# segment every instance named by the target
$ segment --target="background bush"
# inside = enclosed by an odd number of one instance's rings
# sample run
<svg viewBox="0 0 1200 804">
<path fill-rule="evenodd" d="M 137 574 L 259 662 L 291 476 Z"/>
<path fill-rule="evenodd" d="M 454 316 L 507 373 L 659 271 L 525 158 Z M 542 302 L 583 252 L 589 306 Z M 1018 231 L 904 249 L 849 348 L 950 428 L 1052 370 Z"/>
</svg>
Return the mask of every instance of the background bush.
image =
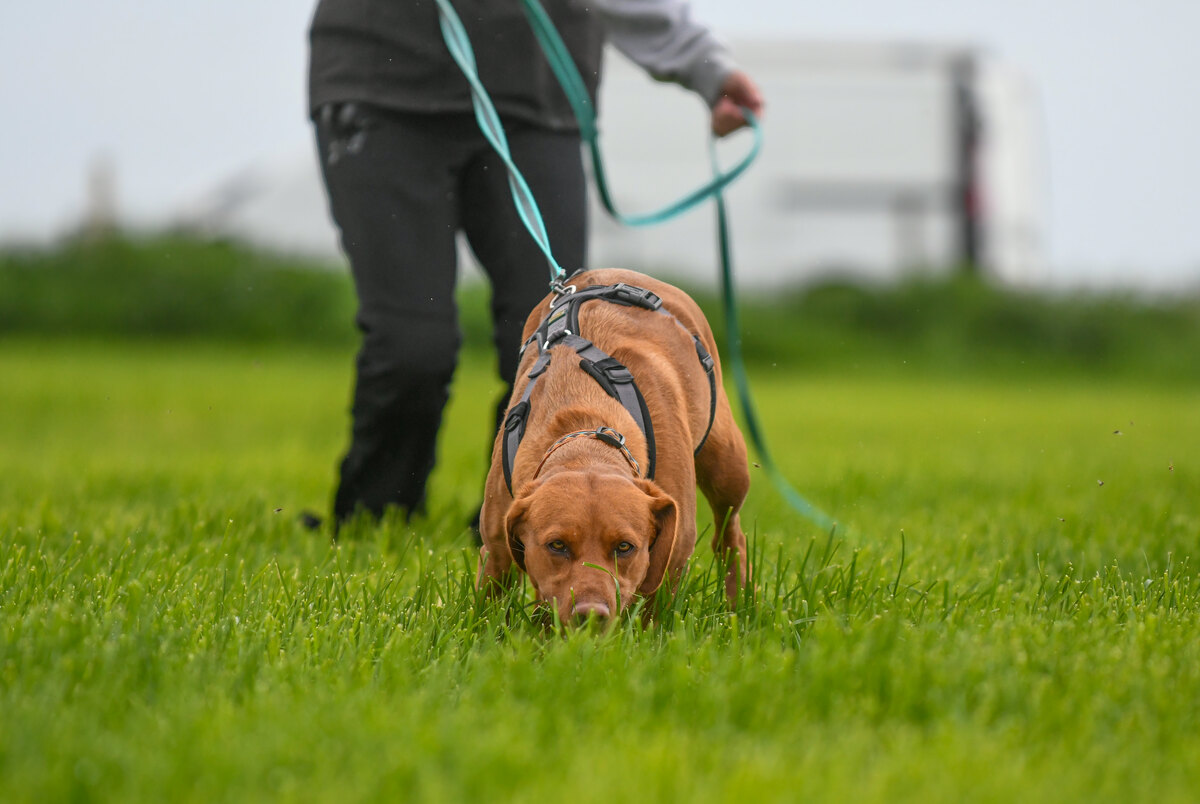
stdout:
<svg viewBox="0 0 1200 804">
<path fill-rule="evenodd" d="M 13 252 L 0 256 L 0 333 L 56 337 L 95 336 L 125 338 L 205 338 L 252 341 L 270 340 L 346 344 L 354 342 L 352 285 L 337 265 L 267 256 L 227 243 L 207 242 L 179 237 L 158 237 L 144 240 L 117 238 L 95 243 L 69 243 L 50 251 Z"/>
<path fill-rule="evenodd" d="M 870 366 L 876 370 L 952 372 L 1041 370 L 1130 375 L 1174 381 L 1200 378 L 1200 295 L 1153 299 L 1117 294 L 1058 295 L 1011 290 L 966 277 L 910 279 L 880 287 L 831 282 L 771 295 L 747 293 L 742 297 L 743 348 L 752 362 L 812 368 Z M 68 243 L 52 250 L 0 253 L 0 335 L 219 340 L 247 342 L 291 342 L 349 347 L 357 342 L 353 324 L 355 304 L 351 279 L 342 264 L 268 256 L 231 244 L 167 236 L 139 239 L 116 238 L 97 243 Z M 466 349 L 489 350 L 488 289 L 470 281 L 460 289 L 461 325 Z M 713 291 L 691 288 L 724 343 L 719 299 Z"/>
</svg>

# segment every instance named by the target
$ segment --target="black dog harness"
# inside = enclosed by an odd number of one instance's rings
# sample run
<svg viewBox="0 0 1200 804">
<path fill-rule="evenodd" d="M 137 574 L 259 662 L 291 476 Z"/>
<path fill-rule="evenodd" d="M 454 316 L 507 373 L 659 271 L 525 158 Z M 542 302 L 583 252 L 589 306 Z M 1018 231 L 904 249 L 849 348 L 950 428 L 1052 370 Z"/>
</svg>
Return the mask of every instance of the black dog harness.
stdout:
<svg viewBox="0 0 1200 804">
<path fill-rule="evenodd" d="M 703 447 L 711 430 L 716 410 L 716 383 L 714 361 L 698 336 L 688 331 L 678 319 L 662 307 L 662 300 L 651 291 L 624 283 L 590 286 L 577 291 L 572 285 L 551 302 L 550 312 L 522 348 L 522 352 L 532 344 L 537 343 L 538 357 L 528 375 L 530 380 L 520 399 L 510 410 L 505 420 L 502 447 L 502 461 L 506 485 L 512 495 L 512 475 L 516 452 L 524 436 L 532 392 L 539 378 L 547 369 L 551 360 L 551 347 L 568 346 L 579 356 L 579 366 L 610 396 L 619 401 L 646 437 L 648 453 L 645 477 L 653 480 L 656 463 L 656 449 L 652 422 L 644 399 L 630 371 L 621 363 L 588 340 L 579 335 L 579 307 L 586 302 L 598 299 L 624 306 L 639 307 L 665 315 L 692 338 L 698 358 L 708 377 L 710 396 L 709 420 L 704 434 L 694 451 L 695 455 Z M 610 428 L 600 428 L 617 436 Z"/>
</svg>

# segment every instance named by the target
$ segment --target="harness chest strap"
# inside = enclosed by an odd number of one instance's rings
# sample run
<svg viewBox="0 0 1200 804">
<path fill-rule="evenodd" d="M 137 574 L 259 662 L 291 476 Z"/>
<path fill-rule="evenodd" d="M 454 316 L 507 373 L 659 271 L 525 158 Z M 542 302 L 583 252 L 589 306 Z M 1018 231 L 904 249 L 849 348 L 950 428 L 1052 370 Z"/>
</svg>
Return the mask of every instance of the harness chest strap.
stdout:
<svg viewBox="0 0 1200 804">
<path fill-rule="evenodd" d="M 521 398 L 510 410 L 505 420 L 502 444 L 502 465 L 508 490 L 512 495 L 512 474 L 516 452 L 524 435 L 532 393 L 538 379 L 550 366 L 550 347 L 562 345 L 571 347 L 580 357 L 579 365 L 610 396 L 619 401 L 646 437 L 648 455 L 645 477 L 653 480 L 656 463 L 656 449 L 652 422 L 644 399 L 631 373 L 624 365 L 586 339 L 579 336 L 578 309 L 583 302 L 600 299 L 625 306 L 638 306 L 667 316 L 692 337 L 698 358 L 708 377 L 710 396 L 709 420 L 704 434 L 694 451 L 695 455 L 705 444 L 715 418 L 716 398 L 715 362 L 699 338 L 688 331 L 676 317 L 662 307 L 662 300 L 650 291 L 623 283 L 607 286 L 594 286 L 579 290 L 569 287 L 567 293 L 552 303 L 550 311 L 523 349 L 536 342 L 540 354 L 528 375 L 529 379 Z"/>
</svg>

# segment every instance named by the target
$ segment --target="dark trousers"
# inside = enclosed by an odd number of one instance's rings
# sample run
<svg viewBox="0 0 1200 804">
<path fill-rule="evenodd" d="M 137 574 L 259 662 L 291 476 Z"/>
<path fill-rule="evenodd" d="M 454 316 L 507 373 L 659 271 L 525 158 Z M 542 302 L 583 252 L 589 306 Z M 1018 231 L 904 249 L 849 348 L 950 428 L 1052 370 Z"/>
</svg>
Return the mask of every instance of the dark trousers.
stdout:
<svg viewBox="0 0 1200 804">
<path fill-rule="evenodd" d="M 339 523 L 360 508 L 379 516 L 388 505 L 399 506 L 406 514 L 423 507 L 427 480 L 434 464 L 436 439 L 460 343 L 454 295 L 457 268 L 455 234 L 461 230 L 492 284 L 493 335 L 502 379 L 510 386 L 497 408 L 497 421 L 509 396 L 517 365 L 523 324 L 535 304 L 547 293 L 550 276 L 546 260 L 516 215 L 504 165 L 482 137 L 471 114 L 402 114 L 356 105 L 323 106 L 316 116 L 317 143 L 332 215 L 351 266 L 359 304 L 356 321 L 363 337 L 356 363 L 351 443 L 341 465 L 332 514 Z M 540 205 L 555 256 L 568 271 L 583 265 L 586 245 L 586 189 L 578 136 L 505 120 L 510 149 Z"/>
</svg>

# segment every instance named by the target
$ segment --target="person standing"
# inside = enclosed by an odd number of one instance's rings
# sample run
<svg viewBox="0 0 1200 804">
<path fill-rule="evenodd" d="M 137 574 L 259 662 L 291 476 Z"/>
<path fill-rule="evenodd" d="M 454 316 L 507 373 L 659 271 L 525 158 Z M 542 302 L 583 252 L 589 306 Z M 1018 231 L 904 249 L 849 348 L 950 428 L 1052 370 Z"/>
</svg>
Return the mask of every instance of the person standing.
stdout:
<svg viewBox="0 0 1200 804">
<path fill-rule="evenodd" d="M 445 48 L 434 0 L 319 0 L 310 27 L 309 106 L 329 207 L 350 265 L 358 301 L 356 324 L 363 335 L 356 362 L 350 446 L 341 462 L 332 515 L 336 527 L 360 510 L 379 517 L 392 505 L 408 516 L 423 509 L 439 429 L 460 342 L 454 296 L 457 234 L 461 230 L 490 282 L 493 341 L 499 356 L 499 373 L 508 386 L 495 411 L 499 425 L 517 368 L 524 319 L 547 291 L 545 258 L 521 223 L 511 197 L 505 167 L 477 128 L 467 83 Z M 569 271 L 585 265 L 587 228 L 587 198 L 578 125 L 517 0 L 453 0 L 475 51 L 479 74 L 503 122 L 513 158 L 538 201 L 557 260 Z M 595 102 L 606 40 L 657 79 L 678 83 L 696 92 L 711 108 L 711 129 L 720 137 L 746 124 L 739 106 L 761 114 L 762 94 L 709 29 L 694 20 L 686 0 L 547 0 L 546 6 Z"/>
</svg>

